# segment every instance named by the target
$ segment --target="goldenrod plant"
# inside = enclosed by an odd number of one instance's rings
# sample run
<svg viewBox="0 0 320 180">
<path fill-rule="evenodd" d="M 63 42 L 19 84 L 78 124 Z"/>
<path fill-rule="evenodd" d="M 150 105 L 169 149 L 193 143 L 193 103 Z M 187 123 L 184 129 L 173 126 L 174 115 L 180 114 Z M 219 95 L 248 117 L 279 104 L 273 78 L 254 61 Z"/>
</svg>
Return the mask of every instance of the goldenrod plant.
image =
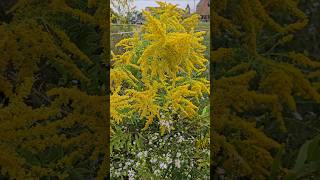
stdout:
<svg viewBox="0 0 320 180">
<path fill-rule="evenodd" d="M 133 37 L 121 40 L 116 46 L 123 48 L 124 52 L 120 54 L 113 54 L 110 83 L 111 89 L 111 155 L 112 159 L 111 168 L 112 177 L 147 178 L 192 178 L 209 179 L 209 123 L 208 119 L 209 92 L 209 82 L 207 73 L 208 61 L 204 54 L 206 48 L 203 44 L 205 32 L 197 32 L 197 25 L 199 21 L 199 16 L 195 14 L 187 18 L 183 18 L 183 11 L 170 3 L 158 2 L 159 7 L 155 8 L 150 12 L 143 11 L 146 21 L 141 28 L 141 32 L 136 32 Z M 181 147 L 190 148 L 182 151 Z M 178 144 L 173 143 L 178 138 Z M 141 145 L 138 141 L 144 141 Z"/>
<path fill-rule="evenodd" d="M 103 179 L 107 176 L 108 168 L 107 154 L 108 150 L 107 139 L 108 125 L 107 104 L 108 100 L 105 89 L 107 84 L 106 73 L 108 62 L 108 12 L 108 2 L 101 0 L 80 1 L 62 0 L 18 0 L 7 12 L 7 22 L 0 22 L 0 142 L 0 159 L 1 179 L 85 179 L 92 178 Z"/>
<path fill-rule="evenodd" d="M 252 179 L 265 179 L 271 175 L 271 171 L 276 153 L 284 145 L 288 151 L 288 145 L 283 138 L 293 131 L 287 127 L 289 119 L 301 119 L 297 105 L 297 100 L 306 100 L 319 103 L 320 95 L 315 86 L 315 79 L 310 78 L 311 74 L 315 75 L 319 70 L 319 61 L 311 57 L 304 51 L 298 51 L 290 47 L 290 43 L 300 31 L 308 25 L 308 16 L 299 8 L 299 1 L 291 0 L 270 1 L 258 0 L 243 0 L 231 1 L 223 0 L 221 1 L 213 1 L 211 14 L 213 19 L 212 32 L 212 42 L 211 60 L 213 91 L 211 102 L 213 110 L 211 114 L 212 127 L 212 141 L 211 145 L 212 155 L 211 164 L 217 175 L 233 179 L 241 177 L 246 177 Z M 281 169 L 282 175 L 286 173 L 285 166 Z"/>
</svg>

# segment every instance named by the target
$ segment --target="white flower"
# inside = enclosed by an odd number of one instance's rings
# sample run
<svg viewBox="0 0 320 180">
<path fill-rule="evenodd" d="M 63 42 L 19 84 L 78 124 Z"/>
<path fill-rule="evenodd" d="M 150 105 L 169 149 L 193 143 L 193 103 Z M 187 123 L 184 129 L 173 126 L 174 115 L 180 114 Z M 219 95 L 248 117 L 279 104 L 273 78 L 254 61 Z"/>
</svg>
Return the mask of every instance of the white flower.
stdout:
<svg viewBox="0 0 320 180">
<path fill-rule="evenodd" d="M 131 168 L 128 172 L 129 180 L 134 180 L 134 178 L 133 178 L 135 175 L 135 173 Z"/>
<path fill-rule="evenodd" d="M 166 160 L 168 164 L 171 164 L 172 163 L 172 159 L 169 157 L 167 157 Z"/>
<path fill-rule="evenodd" d="M 154 164 L 157 160 L 156 158 L 153 158 L 149 161 Z"/>
<path fill-rule="evenodd" d="M 142 152 L 139 152 L 137 155 L 138 158 L 141 159 L 143 155 Z"/>
<path fill-rule="evenodd" d="M 116 171 L 115 174 L 116 177 L 118 177 L 122 174 L 118 171 Z"/>
<path fill-rule="evenodd" d="M 171 131 L 172 127 L 171 128 L 171 123 L 169 121 L 165 120 L 160 120 L 159 123 L 161 126 L 166 127 L 169 132 Z"/>
<path fill-rule="evenodd" d="M 160 169 L 159 171 L 158 169 L 153 172 L 157 175 L 161 174 L 160 173 Z"/>
<path fill-rule="evenodd" d="M 184 137 L 179 135 L 178 140 L 177 142 L 180 143 L 184 141 L 185 140 Z"/>
<path fill-rule="evenodd" d="M 144 151 L 144 156 L 146 157 L 148 155 L 148 151 Z"/>
<path fill-rule="evenodd" d="M 181 155 L 181 153 L 179 152 L 175 155 L 178 157 L 182 156 Z"/>
<path fill-rule="evenodd" d="M 158 137 L 154 136 L 153 135 L 152 140 L 156 140 L 157 138 Z"/>
<path fill-rule="evenodd" d="M 179 159 L 176 159 L 175 162 L 175 166 L 178 168 L 182 167 L 181 166 L 181 164 L 179 163 L 181 163 Z"/>
<path fill-rule="evenodd" d="M 195 166 L 194 165 L 193 161 L 191 161 L 190 164 L 191 167 Z"/>
<path fill-rule="evenodd" d="M 133 170 L 131 168 L 128 172 L 128 176 L 134 176 L 135 174 Z"/>
<path fill-rule="evenodd" d="M 160 169 L 166 169 L 167 168 L 167 164 L 161 162 L 160 165 Z"/>
</svg>

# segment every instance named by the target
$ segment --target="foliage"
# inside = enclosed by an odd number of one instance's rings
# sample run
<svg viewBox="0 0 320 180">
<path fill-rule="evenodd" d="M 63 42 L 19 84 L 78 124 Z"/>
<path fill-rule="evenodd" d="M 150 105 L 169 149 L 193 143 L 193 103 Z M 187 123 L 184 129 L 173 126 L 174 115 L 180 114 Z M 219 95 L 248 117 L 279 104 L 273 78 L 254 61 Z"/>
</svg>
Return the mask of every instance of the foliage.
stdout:
<svg viewBox="0 0 320 180">
<path fill-rule="evenodd" d="M 193 28 L 188 31 L 180 24 L 182 20 L 178 13 L 169 5 L 159 3 L 164 10 L 159 20 L 146 11 L 147 24 L 143 27 L 145 33 L 141 40 L 137 34 L 132 38 L 125 39 L 119 42 L 117 46 L 123 46 L 127 52 L 120 55 L 113 55 L 114 62 L 111 71 L 111 87 L 112 93 L 111 98 L 116 102 L 124 103 L 123 99 L 118 101 L 117 98 L 131 97 L 127 99 L 127 106 L 123 105 L 115 105 L 116 109 L 111 108 L 112 112 L 120 111 L 122 109 L 130 108 L 126 114 L 132 114 L 132 110 L 138 113 L 141 119 L 147 118 L 146 128 L 151 124 L 154 118 L 161 119 L 168 119 L 160 117 L 160 113 L 165 117 L 168 113 L 169 108 L 175 113 L 183 117 L 191 117 L 195 115 L 198 108 L 195 106 L 190 97 L 195 97 L 199 103 L 198 97 L 202 97 L 204 93 L 209 93 L 208 86 L 208 81 L 198 76 L 205 70 L 205 64 L 206 60 L 201 53 L 204 52 L 205 47 L 200 43 L 203 32 L 194 33 Z M 112 118 L 118 121 L 122 121 L 122 118 L 115 113 L 112 113 Z M 183 22 L 195 19 L 195 15 Z M 185 42 L 182 46 L 179 42 L 181 41 Z M 123 81 L 128 84 L 122 85 Z"/>
<path fill-rule="evenodd" d="M 28 1 L 20 0 L 7 12 L 13 17 L 7 22 L 0 22 L 0 85 L 0 125 L 1 129 L 0 146 L 0 156 L 1 178 L 22 179 L 58 178 L 63 179 L 69 178 L 84 179 L 95 177 L 102 180 L 107 174 L 107 128 L 107 112 L 103 104 L 107 104 L 108 100 L 105 90 L 107 82 L 105 78 L 108 59 L 108 17 L 106 12 L 108 5 L 107 1 L 99 0 L 82 1 L 62 0 L 32 0 Z"/>
<path fill-rule="evenodd" d="M 162 135 L 168 139 L 179 132 L 178 124 L 182 122 L 195 121 L 199 118 L 203 109 L 208 102 L 209 88 L 209 82 L 204 74 L 207 66 L 207 59 L 203 56 L 206 48 L 202 43 L 205 32 L 194 32 L 199 20 L 198 14 L 186 18 L 182 17 L 183 12 L 171 4 L 158 2 L 160 7 L 155 9 L 151 13 L 144 12 L 146 22 L 143 26 L 141 34 L 137 33 L 133 37 L 121 40 L 116 46 L 124 49 L 123 54 L 113 54 L 113 65 L 111 69 L 111 130 L 111 152 L 117 151 L 111 154 L 112 158 L 113 176 L 133 176 L 143 178 L 154 176 L 152 171 L 157 171 L 156 177 L 188 177 L 188 172 L 191 177 L 208 178 L 208 166 L 204 163 L 209 161 L 192 150 L 185 153 L 184 159 L 194 159 L 196 155 L 200 160 L 197 165 L 199 172 L 195 172 L 190 166 L 180 171 L 180 163 L 178 169 L 173 168 L 173 160 L 164 163 L 162 154 L 166 154 L 170 151 L 177 151 L 180 146 L 172 146 L 167 149 L 157 149 L 153 152 L 148 145 L 132 146 L 130 141 L 137 142 L 142 139 L 151 142 L 149 138 L 155 138 L 150 146 L 161 147 Z M 189 131 L 191 137 L 199 139 L 187 139 L 188 144 L 181 145 L 195 148 L 197 141 L 200 148 L 207 148 L 209 144 L 208 127 L 204 131 L 194 132 Z M 128 159 L 139 162 L 140 166 L 129 166 L 130 173 L 119 172 L 119 164 L 124 164 L 123 159 Z M 159 163 L 160 169 L 153 169 L 152 162 L 148 160 L 150 154 L 154 157 L 160 159 Z M 140 153 L 147 153 L 142 161 L 132 156 Z M 142 132 L 133 133 L 131 129 L 142 129 Z M 170 140 L 165 142 L 165 146 L 175 141 Z M 158 128 L 159 136 L 153 133 Z M 121 142 L 128 145 L 118 147 Z M 129 126 L 128 121 L 134 122 Z M 198 127 L 199 123 L 191 126 Z M 180 137 L 187 136 L 188 132 Z M 128 129 L 124 133 L 124 127 Z M 205 171 L 207 174 L 200 174 Z M 154 125 L 157 121 L 158 126 Z M 204 164 L 200 165 L 201 160 Z M 184 161 L 181 166 L 185 165 Z M 150 129 L 151 126 L 156 126 Z"/>
<path fill-rule="evenodd" d="M 111 15 L 111 21 L 116 21 L 122 23 L 120 24 L 125 24 L 129 23 L 130 19 L 130 18 L 136 11 L 135 6 L 133 6 L 135 0 L 110 0 L 111 8 L 112 8 Z"/>
<path fill-rule="evenodd" d="M 138 131 L 133 131 L 129 129 L 133 125 L 125 124 L 122 126 L 117 126 L 111 142 L 113 151 L 111 152 L 112 158 L 111 169 L 111 177 L 128 177 L 133 179 L 137 177 L 160 179 L 164 178 L 169 179 L 177 179 L 181 178 L 186 179 L 194 179 L 198 178 L 203 179 L 209 179 L 209 149 L 205 143 L 202 147 L 195 145 L 205 141 L 198 140 L 193 136 L 197 135 L 189 129 L 184 128 L 189 124 L 183 123 L 176 123 L 176 130 L 163 136 L 156 132 L 156 128 L 149 129 L 142 133 Z M 207 133 L 205 130 L 201 134 Z M 201 137 L 200 134 L 197 136 Z"/>
<path fill-rule="evenodd" d="M 320 137 L 319 135 L 304 143 L 302 147 L 301 147 L 294 167 L 289 174 L 286 179 L 298 179 L 305 178 L 309 177 L 310 178 L 319 176 L 320 168 L 320 157 L 319 153 L 320 147 Z"/>
<path fill-rule="evenodd" d="M 212 39 L 211 66 L 214 78 L 213 87 L 212 104 L 213 132 L 212 136 L 216 143 L 212 147 L 212 165 L 216 170 L 221 169 L 225 171 L 223 175 L 229 178 L 244 177 L 259 179 L 264 179 L 269 176 L 275 156 L 275 152 L 280 150 L 284 141 L 272 134 L 279 134 L 283 136 L 291 130 L 286 127 L 286 118 L 298 117 L 299 111 L 296 100 L 310 100 L 316 103 L 320 101 L 319 93 L 313 83 L 317 80 L 309 76 L 319 71 L 319 62 L 310 57 L 303 51 L 297 51 L 288 44 L 295 39 L 296 34 L 308 24 L 308 17 L 299 7 L 298 1 L 289 0 L 273 1 L 251 0 L 223 1 L 213 1 L 213 14 Z"/>
</svg>

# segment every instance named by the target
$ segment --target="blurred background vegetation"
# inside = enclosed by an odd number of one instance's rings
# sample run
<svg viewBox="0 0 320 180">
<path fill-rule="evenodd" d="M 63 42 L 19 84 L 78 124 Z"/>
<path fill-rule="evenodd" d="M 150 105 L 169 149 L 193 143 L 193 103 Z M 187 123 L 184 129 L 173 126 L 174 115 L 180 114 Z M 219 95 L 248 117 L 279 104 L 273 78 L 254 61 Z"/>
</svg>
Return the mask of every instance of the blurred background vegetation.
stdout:
<svg viewBox="0 0 320 180">
<path fill-rule="evenodd" d="M 109 163 L 108 158 L 108 104 L 107 89 L 109 81 L 107 75 L 109 56 L 109 2 L 102 0 L 27 0 L 5 0 L 0 2 L 0 135 L 0 179 L 103 179 L 108 176 Z"/>
<path fill-rule="evenodd" d="M 273 158 L 273 162 L 269 167 L 265 166 L 265 178 L 277 179 L 285 177 L 289 179 L 317 179 L 319 175 L 319 157 L 315 151 L 319 151 L 320 106 L 319 97 L 319 83 L 320 79 L 319 68 L 320 58 L 319 54 L 320 42 L 320 2 L 316 0 L 284 1 L 240 0 L 234 1 L 213 1 L 213 34 L 211 38 L 212 53 L 211 64 L 213 81 L 217 90 L 226 90 L 226 88 L 237 88 L 236 80 L 242 78 L 242 84 L 247 86 L 243 91 L 248 91 L 258 95 L 274 95 L 279 101 L 275 104 L 282 110 L 278 117 L 282 117 L 285 130 L 279 130 L 279 124 L 275 123 L 275 116 L 268 112 L 259 110 L 259 106 L 268 106 L 264 101 L 255 99 L 256 106 L 251 108 L 240 111 L 232 108 L 238 108 L 235 96 L 241 96 L 242 92 L 238 90 L 238 94 L 232 95 L 225 93 L 233 98 L 234 104 L 227 108 L 243 121 L 255 123 L 255 128 L 262 132 L 268 137 L 281 144 L 281 148 L 276 148 L 268 151 Z M 217 163 L 213 161 L 213 169 L 223 169 L 227 171 L 221 175 L 232 177 L 233 173 L 226 165 Z M 231 141 L 233 136 L 226 126 L 224 130 L 217 129 L 218 133 Z M 234 83 L 222 88 L 221 83 L 229 79 Z M 252 178 L 254 173 L 242 173 L 235 175 Z M 309 96 L 303 93 L 299 89 L 307 89 L 315 95 Z M 239 102 L 251 101 L 250 95 L 246 94 Z M 299 77 L 288 71 L 299 73 L 305 83 L 299 84 Z M 254 72 L 252 78 L 247 81 L 242 75 L 248 74 Z M 220 122 L 219 113 L 210 117 L 215 121 Z M 213 108 L 219 102 L 216 97 L 212 102 Z M 257 166 L 252 166 L 253 171 L 257 171 Z M 286 103 L 290 95 L 291 103 Z M 248 162 L 249 166 L 257 162 Z M 263 179 L 263 175 L 255 177 Z M 268 163 L 264 160 L 261 164 Z M 292 89 L 288 88 L 293 84 Z M 246 160 L 246 155 L 242 156 Z M 278 66 L 283 68 L 275 68 Z"/>
</svg>

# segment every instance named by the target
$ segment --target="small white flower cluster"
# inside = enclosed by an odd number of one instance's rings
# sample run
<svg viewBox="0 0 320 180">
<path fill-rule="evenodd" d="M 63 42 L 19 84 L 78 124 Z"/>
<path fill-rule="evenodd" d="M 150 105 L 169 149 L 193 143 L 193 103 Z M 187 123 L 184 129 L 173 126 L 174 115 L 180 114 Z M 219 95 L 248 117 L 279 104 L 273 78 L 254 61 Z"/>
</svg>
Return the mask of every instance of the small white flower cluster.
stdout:
<svg viewBox="0 0 320 180">
<path fill-rule="evenodd" d="M 167 164 L 166 164 L 162 162 L 161 161 L 160 166 L 159 164 L 160 169 L 167 169 Z"/>
<path fill-rule="evenodd" d="M 181 163 L 179 159 L 176 159 L 175 161 L 175 165 L 178 169 L 179 168 L 181 167 Z"/>
<path fill-rule="evenodd" d="M 168 132 L 170 133 L 173 128 L 172 124 L 174 123 L 170 120 L 172 118 L 167 118 L 164 113 L 160 112 L 160 118 L 161 118 L 158 123 L 159 125 L 165 127 Z"/>
<path fill-rule="evenodd" d="M 193 160 L 188 158 L 195 150 L 194 145 L 195 141 L 195 137 L 187 137 L 181 132 L 182 133 L 177 133 L 172 136 L 165 136 L 157 141 L 159 146 L 163 148 L 165 146 L 171 144 L 173 148 L 168 149 L 166 154 L 162 154 L 162 156 L 158 158 L 158 162 L 159 168 L 154 171 L 161 172 L 165 169 L 171 166 L 172 166 L 180 171 L 184 172 L 188 174 L 193 170 L 194 164 Z M 152 158 L 149 162 L 154 164 L 157 160 L 156 158 Z M 185 146 L 190 148 L 185 148 L 180 148 Z M 174 152 L 176 152 L 175 156 L 174 157 Z M 161 138 L 160 135 L 159 138 Z M 177 142 L 179 143 L 174 143 Z M 184 166 L 183 168 L 181 167 Z"/>
<path fill-rule="evenodd" d="M 117 164 L 117 168 L 115 168 L 116 163 L 111 163 L 110 172 L 111 170 L 111 177 L 120 177 L 124 175 L 126 175 L 131 179 L 133 180 L 135 176 L 135 172 L 134 170 L 137 165 L 140 165 L 138 164 L 134 165 L 134 163 L 135 161 L 131 159 L 127 159 L 127 161 L 125 162 L 119 162 L 121 163 Z M 127 175 L 126 173 L 127 171 Z"/>
<path fill-rule="evenodd" d="M 162 136 L 158 133 L 154 133 L 146 134 L 143 138 L 145 143 L 144 143 L 143 147 L 129 149 L 132 151 L 128 154 L 117 154 L 117 161 L 112 161 L 111 168 L 111 177 L 126 177 L 130 179 L 141 179 L 140 174 L 146 173 L 151 174 L 154 178 L 173 179 L 179 178 L 188 179 L 194 179 L 197 177 L 202 177 L 206 180 L 209 175 L 209 166 L 203 175 L 203 171 L 200 175 L 199 170 L 195 158 L 195 154 L 198 153 L 197 157 L 201 157 L 209 159 L 210 153 L 209 149 L 196 150 L 195 146 L 196 138 L 183 131 L 178 132 L 170 131 L 172 132 Z M 133 141 L 134 147 L 138 144 L 136 140 Z"/>
<path fill-rule="evenodd" d="M 135 171 L 131 169 L 128 171 L 129 180 L 134 180 L 135 175 Z"/>
<path fill-rule="evenodd" d="M 146 158 L 148 154 L 148 151 L 142 151 L 144 152 L 139 152 L 137 155 L 138 159 Z"/>
</svg>

